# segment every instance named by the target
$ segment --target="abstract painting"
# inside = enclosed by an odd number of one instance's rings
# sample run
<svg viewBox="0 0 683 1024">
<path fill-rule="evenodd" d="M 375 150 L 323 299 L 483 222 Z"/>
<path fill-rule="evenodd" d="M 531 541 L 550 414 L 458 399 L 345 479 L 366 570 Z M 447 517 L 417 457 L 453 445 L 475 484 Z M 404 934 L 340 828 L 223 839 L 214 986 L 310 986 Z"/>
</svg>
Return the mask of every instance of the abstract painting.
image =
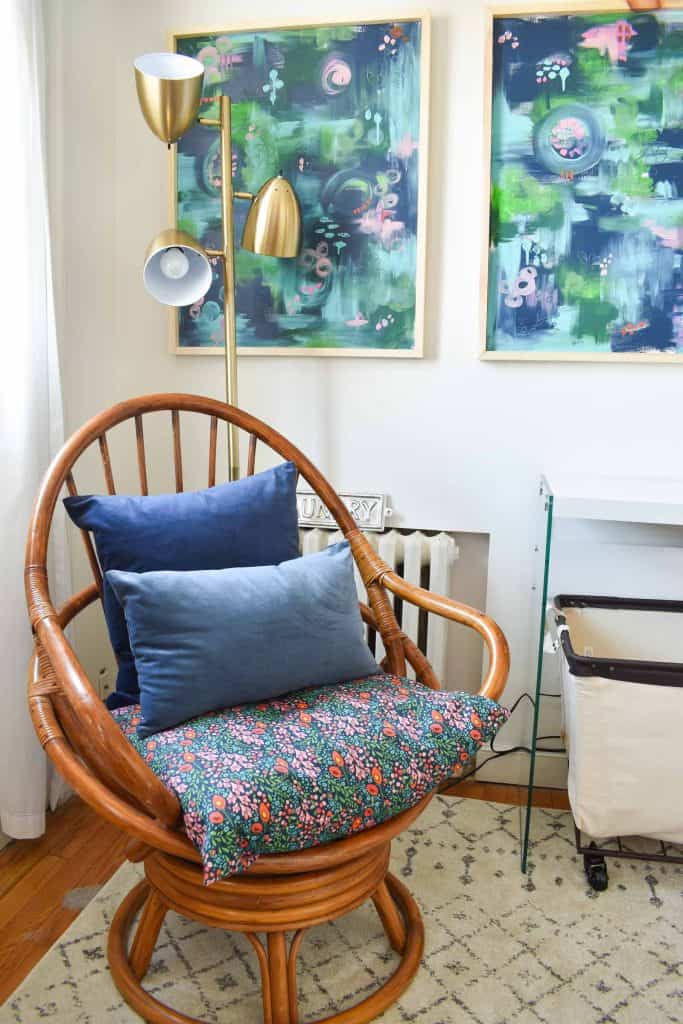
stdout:
<svg viewBox="0 0 683 1024">
<path fill-rule="evenodd" d="M 272 176 L 282 172 L 297 192 L 302 213 L 303 237 L 299 258 L 279 259 L 255 255 L 239 246 L 248 204 L 235 201 L 237 343 L 242 354 L 361 355 L 418 356 L 422 354 L 423 280 L 427 137 L 428 21 L 423 17 L 405 20 L 174 34 L 174 49 L 204 63 L 205 79 L 200 116 L 217 117 L 217 96 L 227 94 L 232 98 L 233 189 L 255 193 Z M 175 146 L 173 192 L 176 222 L 209 248 L 221 248 L 220 157 L 217 132 L 197 124 Z M 212 284 L 204 299 L 177 312 L 176 351 L 186 354 L 223 351 L 222 268 L 216 260 Z"/>
<path fill-rule="evenodd" d="M 683 356 L 683 10 L 635 14 L 625 9 L 608 11 L 608 4 L 584 12 L 493 16 L 492 53 L 491 175 L 485 358 L 674 360 Z"/>
</svg>

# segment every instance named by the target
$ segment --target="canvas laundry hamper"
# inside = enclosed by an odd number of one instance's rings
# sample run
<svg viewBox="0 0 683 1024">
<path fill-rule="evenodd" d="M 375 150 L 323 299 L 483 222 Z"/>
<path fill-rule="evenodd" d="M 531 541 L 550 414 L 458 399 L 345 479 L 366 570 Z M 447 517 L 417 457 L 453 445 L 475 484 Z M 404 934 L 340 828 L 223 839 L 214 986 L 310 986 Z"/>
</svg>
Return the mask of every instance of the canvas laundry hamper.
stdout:
<svg viewBox="0 0 683 1024">
<path fill-rule="evenodd" d="M 642 836 L 683 844 L 683 602 L 563 595 L 555 598 L 553 612 L 560 647 L 564 735 L 569 757 L 568 793 L 575 824 L 591 837 Z"/>
</svg>

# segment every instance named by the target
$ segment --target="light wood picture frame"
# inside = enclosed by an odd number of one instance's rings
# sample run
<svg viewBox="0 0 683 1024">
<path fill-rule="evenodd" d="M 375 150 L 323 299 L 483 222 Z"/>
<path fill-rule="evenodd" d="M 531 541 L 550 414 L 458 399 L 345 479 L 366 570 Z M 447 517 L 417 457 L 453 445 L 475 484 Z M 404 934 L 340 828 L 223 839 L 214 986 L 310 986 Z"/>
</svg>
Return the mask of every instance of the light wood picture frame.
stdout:
<svg viewBox="0 0 683 1024">
<path fill-rule="evenodd" d="M 177 30 L 169 35 L 169 49 L 199 57 L 207 68 L 201 115 L 212 117 L 212 98 L 223 89 L 233 94 L 233 184 L 236 190 L 255 191 L 271 174 L 282 170 L 295 187 L 302 207 L 304 234 L 301 255 L 296 261 L 253 256 L 238 246 L 247 203 L 235 202 L 238 355 L 344 356 L 414 358 L 423 356 L 428 156 L 430 17 L 425 11 L 388 19 L 343 18 L 308 24 L 280 20 L 269 24 Z M 215 174 L 217 142 L 210 129 L 196 125 L 169 155 L 171 222 L 189 231 L 209 248 L 219 248 L 220 212 Z M 211 288 L 198 307 L 170 311 L 171 351 L 180 355 L 223 355 L 219 266 Z M 304 120 L 308 91 L 316 90 L 316 110 L 309 127 Z M 403 80 L 404 103 L 396 104 L 397 75 Z M 224 87 L 228 75 L 232 75 L 232 88 Z M 286 112 L 278 121 L 279 104 Z"/>
<path fill-rule="evenodd" d="M 683 198 L 683 165 L 679 158 L 665 161 L 668 95 L 681 95 L 683 79 L 683 10 L 666 9 L 636 13 L 620 0 L 579 0 L 565 4 L 535 3 L 498 5 L 487 9 L 485 125 L 485 238 L 482 273 L 482 360 L 666 363 L 683 363 Z M 651 104 L 661 102 L 660 116 Z"/>
</svg>

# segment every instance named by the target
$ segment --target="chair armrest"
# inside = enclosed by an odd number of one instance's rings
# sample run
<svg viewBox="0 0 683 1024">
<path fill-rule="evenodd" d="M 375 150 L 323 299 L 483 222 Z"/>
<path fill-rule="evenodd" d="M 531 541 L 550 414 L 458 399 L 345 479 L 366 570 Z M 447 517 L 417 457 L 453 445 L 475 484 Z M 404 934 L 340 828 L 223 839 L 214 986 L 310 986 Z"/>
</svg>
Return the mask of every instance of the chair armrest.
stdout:
<svg viewBox="0 0 683 1024">
<path fill-rule="evenodd" d="M 381 573 L 380 580 L 382 585 L 401 599 L 425 610 L 474 629 L 483 637 L 487 648 L 489 660 L 488 670 L 479 693 L 497 702 L 503 690 L 509 673 L 510 659 L 508 644 L 502 631 L 495 621 L 476 609 L 409 583 L 390 570 Z"/>
</svg>

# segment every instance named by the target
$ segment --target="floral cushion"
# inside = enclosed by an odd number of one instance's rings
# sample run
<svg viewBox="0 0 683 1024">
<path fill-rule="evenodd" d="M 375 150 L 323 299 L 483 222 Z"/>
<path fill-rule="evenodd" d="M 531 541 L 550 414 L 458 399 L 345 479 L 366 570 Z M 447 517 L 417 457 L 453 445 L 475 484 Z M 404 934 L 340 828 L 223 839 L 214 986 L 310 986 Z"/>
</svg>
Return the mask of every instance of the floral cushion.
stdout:
<svg viewBox="0 0 683 1024">
<path fill-rule="evenodd" d="M 178 797 L 182 806 L 186 831 L 201 853 L 206 885 L 247 868 L 261 855 L 302 849 L 343 837 L 377 824 L 412 806 L 446 778 L 461 773 L 483 742 L 493 739 L 509 712 L 485 697 L 429 689 L 417 682 L 389 675 L 378 675 L 332 686 L 303 690 L 267 702 L 239 706 L 207 714 L 146 739 L 138 737 L 139 704 L 111 712 L 124 733 L 153 770 Z"/>
</svg>

